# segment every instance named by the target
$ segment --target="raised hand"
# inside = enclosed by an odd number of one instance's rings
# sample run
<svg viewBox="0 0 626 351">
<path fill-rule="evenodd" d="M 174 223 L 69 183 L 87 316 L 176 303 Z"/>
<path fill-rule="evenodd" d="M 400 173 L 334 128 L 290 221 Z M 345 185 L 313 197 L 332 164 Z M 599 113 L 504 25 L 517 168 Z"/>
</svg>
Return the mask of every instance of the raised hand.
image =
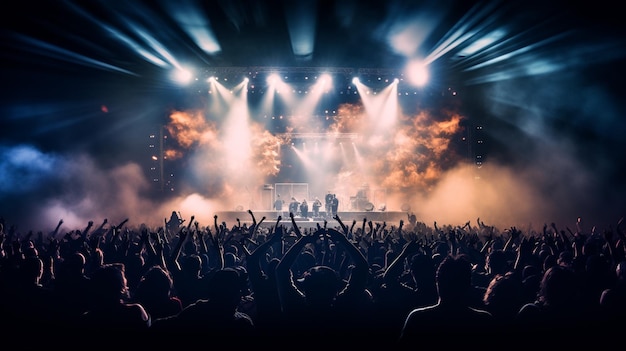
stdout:
<svg viewBox="0 0 626 351">
<path fill-rule="evenodd" d="M 190 230 L 192 225 L 193 225 L 195 217 L 193 214 L 190 219 L 190 222 L 188 224 L 187 229 Z"/>
<path fill-rule="evenodd" d="M 147 227 L 143 227 L 145 228 L 142 228 L 140 237 L 141 241 L 146 242 L 148 242 L 150 235 L 148 230 Z"/>
<path fill-rule="evenodd" d="M 510 227 L 510 234 L 514 240 L 520 237 L 521 233 L 520 229 L 519 231 L 515 226 L 511 226 L 513 227 Z"/>
<path fill-rule="evenodd" d="M 522 240 L 519 246 L 519 253 L 522 255 L 531 254 L 535 246 L 536 241 L 533 236 Z"/>
<path fill-rule="evenodd" d="M 282 225 L 281 226 L 277 226 L 274 232 L 268 237 L 268 241 L 273 242 L 271 243 L 276 243 L 281 241 L 284 235 L 284 229 Z"/>
<path fill-rule="evenodd" d="M 179 240 L 183 243 L 188 236 L 188 232 L 185 227 L 181 227 L 178 233 L 179 235 Z"/>
<path fill-rule="evenodd" d="M 403 253 L 409 255 L 419 252 L 419 251 L 421 247 L 420 243 L 416 240 L 412 240 L 408 242 L 404 245 L 401 255 Z"/>
</svg>

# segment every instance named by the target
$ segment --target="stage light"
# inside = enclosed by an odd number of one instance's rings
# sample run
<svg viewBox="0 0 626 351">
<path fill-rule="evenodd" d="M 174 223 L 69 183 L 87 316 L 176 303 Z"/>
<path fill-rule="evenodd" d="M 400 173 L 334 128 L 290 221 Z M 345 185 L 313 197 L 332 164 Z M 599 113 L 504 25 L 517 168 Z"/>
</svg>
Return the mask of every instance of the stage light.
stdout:
<svg viewBox="0 0 626 351">
<path fill-rule="evenodd" d="M 328 87 L 331 85 L 332 81 L 332 79 L 330 75 L 328 74 L 323 74 L 319 77 L 318 82 L 324 89 L 324 87 Z"/>
<path fill-rule="evenodd" d="M 189 70 L 181 68 L 179 68 L 173 71 L 173 79 L 177 82 L 181 84 L 187 84 L 192 80 L 193 76 L 192 72 Z"/>
<path fill-rule="evenodd" d="M 273 85 L 277 84 L 280 80 L 280 77 L 276 74 L 270 74 L 267 78 L 267 82 L 269 85 Z"/>
<path fill-rule="evenodd" d="M 416 86 L 423 86 L 428 82 L 429 76 L 426 64 L 419 60 L 412 60 L 406 67 L 408 81 L 412 84 Z"/>
</svg>

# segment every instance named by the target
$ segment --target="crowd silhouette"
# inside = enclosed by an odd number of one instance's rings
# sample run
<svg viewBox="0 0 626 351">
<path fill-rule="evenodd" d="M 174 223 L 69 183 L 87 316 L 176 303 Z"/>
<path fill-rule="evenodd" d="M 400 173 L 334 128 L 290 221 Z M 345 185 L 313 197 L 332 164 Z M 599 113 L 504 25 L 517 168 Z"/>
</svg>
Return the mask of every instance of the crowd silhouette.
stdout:
<svg viewBox="0 0 626 351">
<path fill-rule="evenodd" d="M 250 222 L 229 225 L 215 216 L 213 223 L 202 224 L 195 220 L 165 221 L 163 227 L 127 226 L 128 218 L 117 225 L 104 220 L 96 229 L 91 220 L 84 229 L 61 231 L 62 219 L 50 233 L 21 232 L 3 217 L 0 221 L 0 313 L 2 335 L 38 347 L 83 348 L 93 345 L 121 349 L 137 347 L 219 345 L 281 349 L 328 347 L 371 349 L 417 349 L 433 345 L 442 349 L 450 346 L 481 349 L 502 347 L 501 341 L 532 347 L 553 347 L 599 345 L 617 340 L 621 336 L 608 334 L 608 330 L 624 330 L 626 313 L 626 250 L 621 218 L 613 228 L 585 230 L 579 221 L 574 230 L 551 223 L 536 231 L 490 226 L 479 220 L 461 225 L 428 225 L 408 215 L 409 223 L 375 223 L 364 218 L 346 224 L 335 214 L 336 227 L 329 227 L 326 221 L 309 228 L 299 227 L 292 212 L 288 221 L 279 216 L 272 224 L 259 219 L 249 209 Z"/>
</svg>

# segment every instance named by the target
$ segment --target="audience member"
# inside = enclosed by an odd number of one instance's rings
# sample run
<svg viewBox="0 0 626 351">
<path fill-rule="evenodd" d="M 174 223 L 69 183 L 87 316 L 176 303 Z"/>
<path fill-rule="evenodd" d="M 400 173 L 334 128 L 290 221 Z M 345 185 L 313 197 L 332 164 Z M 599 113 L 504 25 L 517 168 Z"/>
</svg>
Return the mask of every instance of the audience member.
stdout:
<svg viewBox="0 0 626 351">
<path fill-rule="evenodd" d="M 429 339 L 445 337 L 452 334 L 458 336 L 454 338 L 448 338 L 446 345 L 465 345 L 470 348 L 477 346 L 478 340 L 473 340 L 472 336 L 478 335 L 483 331 L 492 329 L 495 325 L 494 317 L 488 312 L 471 307 L 470 297 L 472 288 L 471 279 L 472 266 L 468 258 L 464 255 L 447 255 L 437 269 L 436 280 L 438 295 L 438 302 L 433 305 L 417 308 L 411 311 L 406 318 L 399 337 L 399 345 L 403 348 L 412 349 L 419 345 L 423 345 L 424 341 Z"/>
<path fill-rule="evenodd" d="M 100 347 L 171 347 L 196 346 L 208 340 L 223 341 L 236 340 L 239 346 L 292 348 L 295 340 L 313 347 L 329 346 L 360 348 L 424 347 L 430 342 L 443 342 L 454 347 L 487 347 L 501 338 L 524 346 L 597 347 L 608 340 L 605 331 L 623 327 L 626 308 L 625 238 L 618 224 L 616 234 L 610 228 L 600 235 L 598 231 L 559 230 L 554 223 L 538 232 L 531 229 L 524 233 L 513 227 L 502 232 L 478 219 L 478 226 L 427 225 L 414 219 L 409 228 L 363 219 L 361 225 L 346 226 L 336 214 L 337 227 L 328 228 L 326 223 L 309 228 L 298 226 L 291 212 L 291 227 L 282 226 L 280 216 L 273 225 L 261 226 L 249 210 L 253 224 L 238 223 L 230 228 L 224 221 L 201 227 L 193 216 L 187 225 L 172 233 L 164 226 L 152 229 L 144 225 L 123 227 L 129 219 L 114 225 L 105 220 L 95 231 L 91 220 L 86 228 L 65 230 L 61 219 L 49 233 L 22 232 L 0 220 L 0 320 L 7 335 L 31 340 L 30 347 L 69 347 L 67 333 L 96 336 Z"/>
</svg>

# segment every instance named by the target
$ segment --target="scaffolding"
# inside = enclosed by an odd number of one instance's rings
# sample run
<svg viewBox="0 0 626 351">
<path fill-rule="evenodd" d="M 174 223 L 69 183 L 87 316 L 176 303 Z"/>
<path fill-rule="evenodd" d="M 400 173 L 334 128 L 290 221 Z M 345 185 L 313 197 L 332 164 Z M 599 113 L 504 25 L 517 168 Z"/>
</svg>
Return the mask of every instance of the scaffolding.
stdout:
<svg viewBox="0 0 626 351">
<path fill-rule="evenodd" d="M 302 202 L 302 199 L 306 199 L 310 203 L 309 184 L 307 183 L 275 183 L 274 188 L 274 200 L 278 194 L 287 202 L 293 197 L 299 202 Z"/>
</svg>

